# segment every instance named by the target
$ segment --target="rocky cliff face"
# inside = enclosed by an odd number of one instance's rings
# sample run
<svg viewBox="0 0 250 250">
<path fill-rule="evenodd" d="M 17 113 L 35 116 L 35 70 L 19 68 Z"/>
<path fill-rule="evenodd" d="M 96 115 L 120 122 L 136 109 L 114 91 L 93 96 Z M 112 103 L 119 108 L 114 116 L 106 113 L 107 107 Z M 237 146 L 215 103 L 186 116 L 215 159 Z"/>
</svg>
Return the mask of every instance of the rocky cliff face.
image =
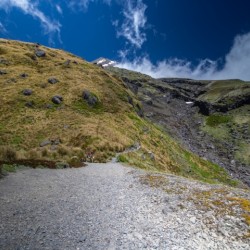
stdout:
<svg viewBox="0 0 250 250">
<path fill-rule="evenodd" d="M 159 124 L 172 136 L 181 143 L 184 147 L 200 156 L 213 162 L 223 167 L 233 176 L 240 179 L 250 186 L 250 118 L 250 83 L 245 82 L 238 80 L 214 81 L 197 81 L 189 79 L 178 79 L 172 78 L 154 79 L 148 76 L 138 73 L 116 68 L 109 68 L 114 74 L 119 75 L 127 86 L 136 94 L 143 104 L 143 109 L 145 117 L 155 123 Z"/>
</svg>

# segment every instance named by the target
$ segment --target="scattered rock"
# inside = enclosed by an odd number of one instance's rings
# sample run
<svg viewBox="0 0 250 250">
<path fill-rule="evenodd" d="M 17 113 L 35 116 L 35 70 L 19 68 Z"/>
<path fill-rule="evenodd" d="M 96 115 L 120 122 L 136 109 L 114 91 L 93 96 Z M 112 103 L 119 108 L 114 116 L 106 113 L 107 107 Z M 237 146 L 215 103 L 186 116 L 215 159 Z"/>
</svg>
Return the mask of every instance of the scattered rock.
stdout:
<svg viewBox="0 0 250 250">
<path fill-rule="evenodd" d="M 65 61 L 63 65 L 66 67 L 69 67 L 71 62 L 72 61 L 68 59 L 68 60 Z"/>
<path fill-rule="evenodd" d="M 19 77 L 24 78 L 28 77 L 28 75 L 29 74 L 23 73 L 19 75 L 21 76 Z"/>
<path fill-rule="evenodd" d="M 128 96 L 128 102 L 132 105 L 134 105 L 133 100 L 131 96 Z"/>
<path fill-rule="evenodd" d="M 57 95 L 55 96 L 53 96 L 52 99 L 51 99 L 54 104 L 62 104 L 60 103 L 64 100 L 63 99 L 61 96 Z"/>
<path fill-rule="evenodd" d="M 46 140 L 40 143 L 40 147 L 45 147 L 43 146 L 51 145 L 51 141 L 50 140 Z"/>
<path fill-rule="evenodd" d="M 153 103 L 152 99 L 149 99 L 144 102 L 149 105 L 153 105 Z"/>
<path fill-rule="evenodd" d="M 1 58 L 0 59 L 0 64 L 7 65 L 9 65 L 10 64 L 8 60 Z"/>
<path fill-rule="evenodd" d="M 18 81 L 14 78 L 11 78 L 7 80 L 7 83 L 16 83 Z"/>
<path fill-rule="evenodd" d="M 35 104 L 34 101 L 29 101 L 25 103 L 25 106 L 29 108 L 33 108 Z"/>
<path fill-rule="evenodd" d="M 154 153 L 150 152 L 148 152 L 148 154 L 151 160 L 154 161 L 155 160 L 155 156 Z"/>
<path fill-rule="evenodd" d="M 146 113 L 145 115 L 148 119 L 149 118 L 154 116 L 154 113 L 152 112 L 148 112 L 150 113 Z"/>
<path fill-rule="evenodd" d="M 59 82 L 60 81 L 56 78 L 52 77 L 48 79 L 48 82 L 51 84 L 55 84 Z"/>
<path fill-rule="evenodd" d="M 28 96 L 32 95 L 33 91 L 30 89 L 24 89 L 23 91 L 23 95 Z"/>
<path fill-rule="evenodd" d="M 35 51 L 35 55 L 38 57 L 45 57 L 46 56 L 46 52 L 44 50 L 38 49 Z"/>
<path fill-rule="evenodd" d="M 87 90 L 84 90 L 82 94 L 82 98 L 86 101 L 88 105 L 93 107 L 94 106 L 98 103 L 98 99 L 97 96 L 94 95 L 94 94 Z"/>
<path fill-rule="evenodd" d="M 59 138 L 55 138 L 57 139 L 52 139 L 50 140 L 52 145 L 59 145 L 61 143 L 61 139 Z"/>
<path fill-rule="evenodd" d="M 41 88 L 45 88 L 49 85 L 46 83 L 41 83 L 40 86 Z"/>
<path fill-rule="evenodd" d="M 194 225 L 196 222 L 196 218 L 195 217 L 191 217 L 190 220 Z"/>
<path fill-rule="evenodd" d="M 0 75 L 8 74 L 7 73 L 7 71 L 5 70 L 0 70 Z"/>
<path fill-rule="evenodd" d="M 47 104 L 46 103 L 45 108 L 49 109 L 53 108 L 53 105 L 49 104 Z"/>
<path fill-rule="evenodd" d="M 138 116 L 143 117 L 144 115 L 144 113 L 140 105 L 138 104 L 137 103 L 135 108 L 136 110 L 136 114 L 137 112 Z"/>
</svg>

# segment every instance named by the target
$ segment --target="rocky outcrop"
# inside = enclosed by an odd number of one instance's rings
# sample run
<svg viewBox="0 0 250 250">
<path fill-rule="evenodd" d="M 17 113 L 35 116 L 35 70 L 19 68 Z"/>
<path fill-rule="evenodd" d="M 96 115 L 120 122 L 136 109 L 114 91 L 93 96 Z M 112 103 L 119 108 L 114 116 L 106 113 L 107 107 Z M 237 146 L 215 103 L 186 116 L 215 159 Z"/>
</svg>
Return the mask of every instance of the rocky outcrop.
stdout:
<svg viewBox="0 0 250 250">
<path fill-rule="evenodd" d="M 51 99 L 54 104 L 61 104 L 63 100 L 63 97 L 58 95 L 54 96 L 53 95 L 52 99 Z"/>
<path fill-rule="evenodd" d="M 85 100 L 89 106 L 93 107 L 98 103 L 98 99 L 96 95 L 91 92 L 87 90 L 84 90 L 82 94 L 83 101 L 84 100 Z"/>
</svg>

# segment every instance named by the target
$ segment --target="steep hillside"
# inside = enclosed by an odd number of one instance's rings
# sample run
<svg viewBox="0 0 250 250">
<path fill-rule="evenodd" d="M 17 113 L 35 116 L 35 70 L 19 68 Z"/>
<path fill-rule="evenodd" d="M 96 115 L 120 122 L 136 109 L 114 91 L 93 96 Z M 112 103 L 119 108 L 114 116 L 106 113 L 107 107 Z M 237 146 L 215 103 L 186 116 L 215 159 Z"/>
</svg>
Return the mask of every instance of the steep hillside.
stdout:
<svg viewBox="0 0 250 250">
<path fill-rule="evenodd" d="M 83 161 L 106 162 L 118 153 L 130 148 L 137 148 L 137 151 L 132 151 L 119 155 L 119 160 L 144 168 L 178 174 L 214 183 L 221 182 L 236 185 L 222 168 L 203 159 L 190 152 L 173 139 L 160 128 L 144 118 L 138 98 L 119 77 L 64 51 L 47 48 L 38 44 L 25 43 L 0 39 L 0 46 L 0 137 L 0 152 L 3 169 L 12 164 L 48 165 L 55 167 L 51 162 L 57 162 L 57 166 L 64 167 L 68 164 L 72 166 L 81 166 Z M 150 86 L 142 91 L 144 93 L 156 90 L 155 86 Z M 174 89 L 170 85 L 162 84 L 162 88 Z"/>
<path fill-rule="evenodd" d="M 250 98 L 250 83 L 237 80 L 211 81 L 197 81 L 189 79 L 176 79 L 172 78 L 160 79 L 154 79 L 145 75 L 123 69 L 109 67 L 108 71 L 119 76 L 142 102 L 145 117 L 155 123 L 160 125 L 185 148 L 197 154 L 204 159 L 208 159 L 213 162 L 227 169 L 231 175 L 239 178 L 250 186 Z"/>
</svg>

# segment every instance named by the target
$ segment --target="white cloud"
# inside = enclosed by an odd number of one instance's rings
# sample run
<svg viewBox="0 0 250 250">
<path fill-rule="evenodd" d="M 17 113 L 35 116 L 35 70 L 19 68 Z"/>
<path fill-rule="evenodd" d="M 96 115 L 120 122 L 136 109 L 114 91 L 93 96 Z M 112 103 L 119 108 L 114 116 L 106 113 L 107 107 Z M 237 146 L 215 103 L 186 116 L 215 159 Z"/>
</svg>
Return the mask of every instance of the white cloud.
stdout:
<svg viewBox="0 0 250 250">
<path fill-rule="evenodd" d="M 124 20 L 122 24 L 117 33 L 118 37 L 122 36 L 128 40 L 131 44 L 137 48 L 141 48 L 141 47 L 146 40 L 146 35 L 144 31 L 147 20 L 145 13 L 147 6 L 140 0 L 132 1 L 134 0 L 128 0 L 124 5 L 123 13 L 124 17 Z"/>
<path fill-rule="evenodd" d="M 51 34 L 56 34 L 60 35 L 60 31 L 61 25 L 58 21 L 52 20 L 48 17 L 41 11 L 39 10 L 37 6 L 37 2 L 35 2 L 31 0 L 1 0 L 0 3 L 0 8 L 4 9 L 7 13 L 8 12 L 13 8 L 17 8 L 23 12 L 25 14 L 31 15 L 33 18 L 39 20 L 42 26 L 45 33 L 46 34 L 53 35 Z"/>
<path fill-rule="evenodd" d="M 123 58 L 123 62 L 117 65 L 119 67 L 144 73 L 156 78 L 165 77 L 176 77 L 198 79 L 235 79 L 250 80 L 250 33 L 245 34 L 236 36 L 232 47 L 228 54 L 225 57 L 225 63 L 222 69 L 218 69 L 218 61 L 214 61 L 207 59 L 201 60 L 199 64 L 194 67 L 191 62 L 186 61 L 178 59 L 174 59 L 164 60 L 159 62 L 155 65 L 150 61 L 148 57 L 137 58 L 131 62 Z"/>
</svg>

